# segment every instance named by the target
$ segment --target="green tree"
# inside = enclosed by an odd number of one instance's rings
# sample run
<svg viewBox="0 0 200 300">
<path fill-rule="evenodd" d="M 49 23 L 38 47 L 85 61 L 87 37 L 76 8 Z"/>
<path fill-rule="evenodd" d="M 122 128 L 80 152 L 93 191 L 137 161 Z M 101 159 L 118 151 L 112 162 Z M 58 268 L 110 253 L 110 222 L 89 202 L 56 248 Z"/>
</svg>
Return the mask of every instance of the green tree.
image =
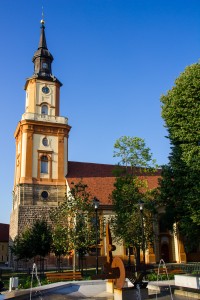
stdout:
<svg viewBox="0 0 200 300">
<path fill-rule="evenodd" d="M 152 171 L 154 170 L 153 166 L 156 166 L 156 162 L 152 157 L 150 150 L 146 145 L 144 140 L 140 138 L 124 136 L 117 140 L 114 146 L 114 156 L 120 158 L 120 165 L 126 167 L 124 168 L 117 169 L 117 175 L 112 194 L 112 200 L 114 207 L 115 215 L 113 225 L 115 236 L 124 241 L 127 247 L 133 246 L 137 251 L 136 255 L 137 259 L 137 264 L 140 263 L 140 249 L 145 250 L 150 243 L 152 243 L 154 235 L 153 230 L 154 192 L 149 190 L 147 181 L 143 175 L 152 175 Z M 145 202 L 144 210 L 142 216 L 139 207 L 139 203 L 141 200 Z M 145 227 L 141 228 L 145 223 Z"/>
<path fill-rule="evenodd" d="M 167 226 L 172 229 L 175 222 L 177 224 L 179 232 L 183 238 L 185 246 L 187 252 L 195 250 L 200 242 L 199 231 L 200 233 L 200 180 L 199 182 L 200 174 L 200 111 L 200 64 L 197 63 L 187 67 L 183 73 L 176 79 L 175 84 L 171 90 L 161 97 L 162 107 L 162 116 L 165 121 L 168 131 L 168 135 L 171 145 L 171 152 L 169 158 L 169 164 L 163 167 L 162 175 L 162 179 L 160 183 L 161 201 L 165 205 L 166 209 L 165 221 Z"/>
<path fill-rule="evenodd" d="M 71 249 L 70 245 L 69 236 L 70 226 L 68 218 L 68 213 L 67 206 L 65 202 L 64 201 L 61 205 L 51 210 L 50 214 L 50 218 L 52 223 L 52 243 L 51 250 L 55 255 L 57 258 L 57 262 L 58 268 L 60 271 L 62 255 L 63 256 L 64 256 L 68 253 L 69 253 Z"/>
<path fill-rule="evenodd" d="M 44 271 L 44 257 L 48 254 L 50 253 L 52 240 L 52 235 L 50 226 L 46 223 L 48 222 L 43 219 L 39 220 L 36 220 L 33 225 L 31 229 L 31 233 L 33 248 L 32 253 L 33 251 L 33 257 L 40 256 L 40 269 L 43 273 Z"/>
<path fill-rule="evenodd" d="M 114 145 L 114 157 L 118 157 L 120 158 L 119 165 L 126 166 L 143 168 L 148 170 L 153 167 L 157 167 L 156 162 L 156 160 L 152 158 L 152 153 L 150 152 L 150 148 L 147 147 L 143 138 L 135 137 L 123 136 L 116 140 L 116 141 Z"/>
<path fill-rule="evenodd" d="M 33 249 L 33 256 L 37 256 L 38 255 L 42 257 L 44 257 L 48 254 L 50 253 L 52 240 L 51 228 L 45 220 L 41 219 L 42 220 L 36 220 L 33 225 L 31 229 L 31 234 L 34 246 Z"/>
<path fill-rule="evenodd" d="M 57 258 L 58 268 L 59 271 L 61 267 L 61 257 L 69 252 L 68 235 L 68 227 L 67 227 L 63 224 L 55 223 L 57 224 L 53 225 L 52 232 L 52 244 L 51 249 Z"/>
<path fill-rule="evenodd" d="M 28 228 L 21 233 L 21 234 L 16 236 L 13 242 L 13 244 L 10 248 L 12 253 L 14 254 L 17 259 L 17 260 L 26 259 L 31 259 L 33 256 L 33 242 L 31 234 L 31 230 Z"/>
<path fill-rule="evenodd" d="M 167 127 L 169 132 L 169 138 L 172 145 L 173 146 L 179 145 L 179 151 L 180 159 L 185 162 L 186 166 L 192 169 L 199 171 L 200 169 L 200 149 L 199 145 L 200 139 L 200 101 L 199 103 L 200 95 L 200 86 L 199 82 L 200 78 L 200 64 L 196 63 L 186 68 L 184 72 L 176 79 L 175 84 L 172 89 L 167 92 L 167 94 L 161 97 L 162 107 L 162 116 L 165 121 Z"/>
<path fill-rule="evenodd" d="M 73 250 L 79 254 L 79 258 L 81 263 L 84 256 L 91 246 L 95 245 L 95 230 L 93 222 L 94 218 L 94 210 L 91 204 L 91 197 L 87 190 L 87 186 L 81 182 L 73 185 L 70 191 L 67 195 L 65 201 L 59 207 L 54 209 L 51 214 L 51 219 L 53 220 L 54 226 L 64 226 L 63 233 L 65 237 L 62 244 L 61 249 L 64 249 L 64 251 L 69 251 Z M 55 242 L 57 238 L 55 235 Z M 54 241 L 54 247 L 56 244 Z"/>
<path fill-rule="evenodd" d="M 18 259 L 30 259 L 39 256 L 44 258 L 50 251 L 51 245 L 51 230 L 46 221 L 42 219 L 40 220 L 36 220 L 32 226 L 33 227 L 26 228 L 20 235 L 16 236 L 12 248 L 11 246 L 11 250 Z"/>
</svg>

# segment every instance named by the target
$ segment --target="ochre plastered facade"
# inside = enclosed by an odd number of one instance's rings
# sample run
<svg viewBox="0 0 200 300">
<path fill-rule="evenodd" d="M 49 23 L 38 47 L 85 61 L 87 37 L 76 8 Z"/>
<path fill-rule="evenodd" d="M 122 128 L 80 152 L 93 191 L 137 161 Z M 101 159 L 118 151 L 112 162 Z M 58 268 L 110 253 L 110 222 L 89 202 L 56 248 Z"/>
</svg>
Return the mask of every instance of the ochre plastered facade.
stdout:
<svg viewBox="0 0 200 300">
<path fill-rule="evenodd" d="M 27 226 L 32 224 L 36 218 L 42 214 L 45 215 L 45 209 L 48 212 L 51 207 L 56 206 L 65 199 L 66 189 L 66 178 L 68 163 L 68 139 L 70 128 L 67 118 L 60 116 L 60 88 L 62 85 L 58 79 L 51 74 L 51 65 L 53 58 L 47 48 L 43 22 L 42 22 L 39 48 L 35 53 L 33 59 L 35 72 L 32 77 L 27 79 L 24 88 L 26 93 L 25 102 L 25 111 L 15 131 L 16 149 L 15 174 L 14 178 L 13 199 L 13 204 L 11 216 L 10 236 L 11 244 L 16 235 L 21 233 Z"/>
</svg>

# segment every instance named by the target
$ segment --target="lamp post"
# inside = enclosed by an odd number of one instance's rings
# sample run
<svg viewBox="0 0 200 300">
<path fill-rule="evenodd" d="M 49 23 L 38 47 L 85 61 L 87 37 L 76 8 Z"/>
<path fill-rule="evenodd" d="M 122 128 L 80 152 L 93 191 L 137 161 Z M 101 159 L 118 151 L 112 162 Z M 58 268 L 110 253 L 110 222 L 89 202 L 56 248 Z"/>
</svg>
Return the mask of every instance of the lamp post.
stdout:
<svg viewBox="0 0 200 300">
<path fill-rule="evenodd" d="M 139 206 L 141 219 L 142 233 L 142 248 L 143 256 L 144 270 L 144 274 L 145 272 L 145 246 L 144 231 L 144 224 L 143 215 L 144 203 L 141 199 L 138 204 Z"/>
<path fill-rule="evenodd" d="M 96 232 L 96 274 L 98 274 L 98 216 L 99 200 L 95 197 L 94 196 L 93 203 L 95 211 L 95 215 L 96 219 L 95 218 Z"/>
</svg>

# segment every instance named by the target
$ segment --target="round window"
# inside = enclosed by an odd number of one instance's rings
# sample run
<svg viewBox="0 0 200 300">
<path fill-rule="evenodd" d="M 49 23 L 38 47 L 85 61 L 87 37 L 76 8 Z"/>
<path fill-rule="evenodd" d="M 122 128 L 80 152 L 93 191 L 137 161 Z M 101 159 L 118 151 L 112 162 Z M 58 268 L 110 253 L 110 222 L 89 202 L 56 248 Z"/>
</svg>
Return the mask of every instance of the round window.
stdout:
<svg viewBox="0 0 200 300">
<path fill-rule="evenodd" d="M 48 192 L 47 191 L 43 191 L 41 194 L 41 196 L 43 199 L 47 199 L 48 197 Z"/>
</svg>

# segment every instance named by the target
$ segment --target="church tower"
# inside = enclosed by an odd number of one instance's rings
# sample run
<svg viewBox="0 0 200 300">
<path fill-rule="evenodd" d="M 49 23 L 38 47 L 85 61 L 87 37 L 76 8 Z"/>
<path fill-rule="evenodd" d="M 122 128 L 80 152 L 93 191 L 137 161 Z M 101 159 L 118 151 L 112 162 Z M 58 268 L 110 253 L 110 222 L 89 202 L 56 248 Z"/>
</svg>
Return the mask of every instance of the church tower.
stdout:
<svg viewBox="0 0 200 300">
<path fill-rule="evenodd" d="M 60 88 L 62 84 L 52 73 L 52 68 L 53 56 L 48 50 L 46 41 L 44 20 L 41 20 L 41 30 L 39 44 L 37 51 L 35 52 L 32 60 L 34 65 L 34 72 L 32 76 L 26 80 L 25 87 L 26 94 L 25 107 L 25 111 L 15 131 L 16 149 L 16 155 L 12 214 L 11 212 L 10 234 L 11 240 L 24 229 L 27 224 L 32 223 L 36 218 L 46 214 L 50 210 L 52 206 L 56 206 L 65 199 L 66 187 L 66 181 L 65 177 L 67 173 L 68 163 L 68 137 L 70 129 L 67 118 L 60 116 Z"/>
</svg>

